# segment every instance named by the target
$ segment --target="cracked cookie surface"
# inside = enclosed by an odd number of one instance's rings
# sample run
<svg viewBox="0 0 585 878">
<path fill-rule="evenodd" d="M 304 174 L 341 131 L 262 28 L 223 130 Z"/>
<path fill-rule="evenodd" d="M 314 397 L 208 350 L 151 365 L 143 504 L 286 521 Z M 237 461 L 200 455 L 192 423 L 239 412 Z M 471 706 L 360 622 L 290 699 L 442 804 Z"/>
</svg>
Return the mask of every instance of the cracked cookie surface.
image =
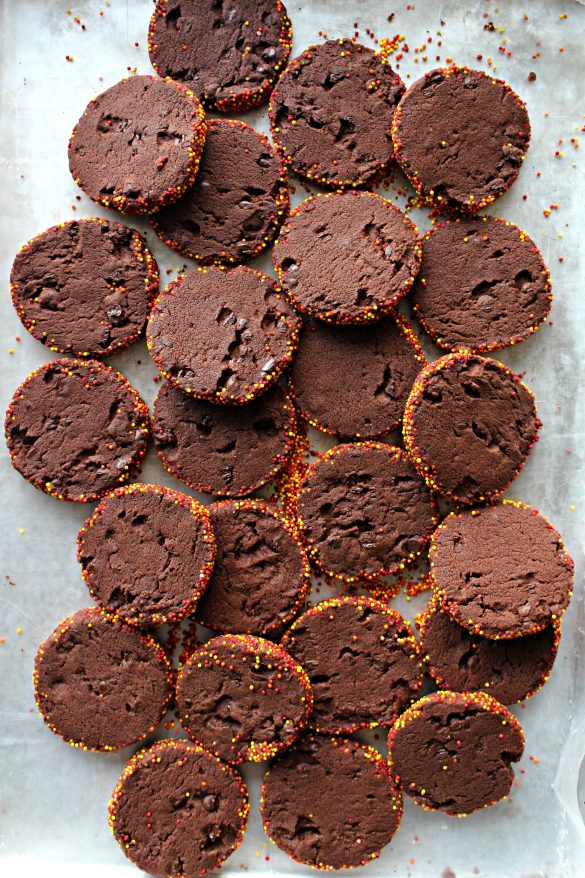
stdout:
<svg viewBox="0 0 585 878">
<path fill-rule="evenodd" d="M 71 745 L 91 750 L 117 750 L 141 740 L 154 730 L 163 717 L 171 698 L 171 667 L 162 648 L 154 639 L 99 608 L 87 608 L 79 611 L 61 622 L 50 636 L 40 646 L 35 659 L 34 683 L 37 706 L 49 728 Z"/>
<path fill-rule="evenodd" d="M 264 102 L 289 57 L 292 40 L 292 28 L 284 6 L 279 0 L 233 0 L 229 4 L 218 0 L 159 0 L 150 22 L 148 46 L 151 62 L 159 75 L 183 82 L 210 108 L 222 112 L 240 112 Z"/>
<path fill-rule="evenodd" d="M 309 572 L 306 556 L 299 544 L 289 523 L 274 505 L 254 500 L 241 501 L 228 501 L 212 504 L 208 507 L 217 543 L 217 556 L 213 572 L 205 593 L 197 605 L 196 620 L 216 632 L 262 636 L 282 627 L 300 610 L 309 589 Z"/>
<path fill-rule="evenodd" d="M 444 356 L 425 367 L 417 378 L 406 405 L 403 423 L 403 432 L 406 448 L 417 469 L 433 489 L 459 503 L 467 505 L 494 499 L 506 490 L 523 466 L 537 438 L 540 426 L 533 395 L 514 373 L 498 361 L 465 352 Z"/>
<path fill-rule="evenodd" d="M 196 181 L 179 201 L 156 214 L 151 220 L 154 229 L 167 245 L 202 264 L 230 265 L 248 261 L 273 241 L 288 210 L 289 198 L 286 173 L 279 158 L 267 138 L 239 120 L 209 120 L 205 145 Z"/>
<path fill-rule="evenodd" d="M 152 76 L 134 76 L 119 82 L 90 101 L 73 132 L 69 144 L 69 167 L 74 180 L 93 201 L 129 214 L 149 214 L 178 199 L 194 181 L 206 135 L 205 117 L 199 101 L 184 86 Z"/>
<path fill-rule="evenodd" d="M 411 293 L 415 316 L 438 345 L 445 350 L 467 349 L 476 352 L 496 350 L 522 341 L 539 327 L 549 314 L 552 300 L 549 273 L 540 252 L 528 235 L 511 222 L 493 217 L 484 216 L 443 223 L 422 236 L 422 264 Z"/>
<path fill-rule="evenodd" d="M 295 620 L 280 643 L 302 666 L 308 674 L 313 689 L 314 705 L 309 724 L 320 731 L 330 733 L 351 732 L 364 728 L 391 724 L 416 698 L 423 681 L 420 656 L 409 624 L 396 612 L 378 601 L 368 598 L 343 597 L 327 600 L 315 605 Z"/>
<path fill-rule="evenodd" d="M 385 760 L 376 750 L 351 739 L 310 734 L 303 737 L 295 746 L 272 762 L 265 774 L 262 789 L 261 810 L 264 827 L 269 838 L 295 861 L 320 869 L 336 869 L 356 867 L 371 862 L 390 841 L 398 828 L 402 815 L 402 798 L 391 777 Z"/>
<path fill-rule="evenodd" d="M 463 816 L 496 803 L 509 795 L 514 777 L 512 764 L 521 758 L 524 747 L 524 736 L 520 725 L 512 713 L 492 697 L 484 693 L 457 693 L 442 691 L 424 697 L 405 712 L 396 722 L 389 733 L 388 744 L 390 769 L 404 793 L 425 809 L 442 811 L 452 816 Z"/>
<path fill-rule="evenodd" d="M 312 559 L 321 570 L 343 580 L 373 579 L 394 573 L 406 563 L 415 560 L 425 547 L 437 522 L 435 503 L 428 488 L 418 475 L 404 451 L 396 447 L 374 442 L 338 444 L 310 466 L 302 481 L 298 501 L 298 511 L 300 534 Z"/>
<path fill-rule="evenodd" d="M 64 358 L 50 362 L 31 373 L 14 394 L 6 415 L 5 427 L 6 439 L 13 466 L 34 486 L 62 500 L 92 502 L 128 479 L 146 453 L 150 432 L 148 408 L 138 394 L 121 374 L 95 360 L 79 360 Z"/>
<path fill-rule="evenodd" d="M 177 709 L 181 723 L 191 738 L 230 763 L 238 764 L 244 761 L 260 762 L 273 756 L 294 742 L 306 724 L 313 703 L 311 687 L 306 673 L 282 648 L 266 640 L 248 635 L 220 635 L 194 650 L 180 669 L 177 681 Z"/>
<path fill-rule="evenodd" d="M 465 628 L 491 638 L 518 637 L 544 629 L 561 616 L 569 603 L 573 582 L 573 563 L 557 530 L 532 507 L 513 501 L 504 502 L 483 508 L 451 513 L 441 524 L 432 538 L 430 552 L 432 585 L 447 613 Z"/>
<path fill-rule="evenodd" d="M 82 567 L 82 574 L 92 598 L 100 605 L 139 626 L 160 625 L 178 621 L 193 611 L 209 580 L 215 556 L 215 541 L 209 515 L 206 509 L 192 498 L 173 490 L 155 485 L 135 484 L 118 489 L 104 498 L 78 535 L 78 559 Z"/>
<path fill-rule="evenodd" d="M 157 368 L 175 386 L 194 397 L 211 400 L 217 403 L 247 403 L 265 391 L 291 361 L 298 342 L 300 321 L 271 277 L 243 266 L 225 270 L 216 266 L 188 273 L 172 282 L 160 295 L 154 305 L 147 325 L 147 344 Z"/>
<path fill-rule="evenodd" d="M 328 40 L 321 44 L 311 46 L 289 64 L 272 94 L 269 110 L 272 134 L 287 163 L 297 173 L 319 183 L 337 188 L 355 186 L 370 182 L 374 176 L 385 168 L 395 155 L 389 126 L 392 114 L 405 89 L 403 82 L 379 53 L 351 40 Z"/>
<path fill-rule="evenodd" d="M 52 350 L 69 355 L 103 357 L 137 340 L 144 330 L 149 310 L 158 290 L 159 273 L 157 265 L 142 236 L 136 231 L 116 222 L 96 218 L 67 222 L 50 228 L 31 240 L 19 251 L 12 268 L 10 282 L 13 303 L 22 322 L 32 335 Z"/>
<path fill-rule="evenodd" d="M 295 438 L 295 418 L 291 401 L 280 386 L 276 385 L 244 407 L 218 406 L 211 402 L 191 397 L 169 384 L 162 386 L 155 400 L 153 411 L 153 433 L 156 451 L 166 469 L 194 490 L 225 497 L 238 497 L 250 494 L 276 476 L 281 470 Z"/>
</svg>

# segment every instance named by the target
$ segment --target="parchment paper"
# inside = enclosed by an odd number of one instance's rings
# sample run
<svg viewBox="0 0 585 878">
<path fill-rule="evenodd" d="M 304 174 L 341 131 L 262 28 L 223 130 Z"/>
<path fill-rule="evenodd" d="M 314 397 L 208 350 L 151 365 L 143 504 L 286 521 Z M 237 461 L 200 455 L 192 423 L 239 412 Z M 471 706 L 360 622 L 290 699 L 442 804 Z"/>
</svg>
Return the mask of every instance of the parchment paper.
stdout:
<svg viewBox="0 0 585 878">
<path fill-rule="evenodd" d="M 408 83 L 436 64 L 435 56 L 487 69 L 487 57 L 527 102 L 534 132 L 527 159 L 513 190 L 493 205 L 492 212 L 522 225 L 540 246 L 551 268 L 555 300 L 550 325 L 500 358 L 524 375 L 536 397 L 544 427 L 530 460 L 508 494 L 539 507 L 561 531 L 577 565 L 575 595 L 564 622 L 560 652 L 549 685 L 525 705 L 515 708 L 527 735 L 526 753 L 516 770 L 517 785 L 509 801 L 460 821 L 424 812 L 407 799 L 402 827 L 381 858 L 361 870 L 362 875 L 458 878 L 581 878 L 585 873 L 585 831 L 579 809 L 578 776 L 585 745 L 585 694 L 583 566 L 583 404 L 584 256 L 581 242 L 585 200 L 584 155 L 569 142 L 585 124 L 585 10 L 579 3 L 540 0 L 494 3 L 416 0 L 413 9 L 384 0 L 329 0 L 301 3 L 287 3 L 294 28 L 294 55 L 321 37 L 350 36 L 357 21 L 361 39 L 369 45 L 366 26 L 379 38 L 405 34 L 409 48 L 398 70 Z M 61 503 L 35 490 L 12 470 L 3 443 L 0 451 L 2 562 L 0 570 L 0 720 L 0 874 L 7 876 L 129 876 L 134 871 L 110 836 L 106 820 L 106 802 L 129 752 L 93 755 L 68 747 L 46 729 L 34 707 L 31 673 L 36 646 L 64 616 L 89 603 L 75 557 L 75 536 L 91 507 Z M 2 410 L 30 370 L 54 356 L 23 329 L 10 305 L 8 279 L 12 259 L 20 246 L 49 225 L 76 217 L 106 214 L 78 192 L 67 170 L 67 137 L 89 99 L 137 67 L 139 73 L 150 73 L 145 36 L 152 5 L 146 0 L 0 0 L 0 99 L 1 103 L 0 190 L 1 329 L 0 362 Z M 246 772 L 252 797 L 251 823 L 243 845 L 225 864 L 223 874 L 310 874 L 274 848 L 264 836 L 258 816 L 259 770 Z M 155 395 L 154 371 L 143 343 L 107 360 L 130 379 L 150 403 Z M 184 262 L 165 248 L 142 220 L 128 223 L 143 229 L 159 260 L 162 276 Z M 185 488 L 166 475 L 151 450 L 141 479 Z M 395 604 L 409 616 L 426 602 L 424 597 Z M 264 109 L 244 117 L 261 130 L 268 131 Z M 428 218 L 415 210 L 411 216 L 425 229 Z M 405 201 L 391 189 L 384 194 L 402 205 Z M 254 262 L 270 272 L 268 256 Z M 306 195 L 297 183 L 294 202 Z M 432 37 L 426 51 L 413 51 Z M 535 82 L 526 81 L 529 70 L 537 73 Z"/>
</svg>

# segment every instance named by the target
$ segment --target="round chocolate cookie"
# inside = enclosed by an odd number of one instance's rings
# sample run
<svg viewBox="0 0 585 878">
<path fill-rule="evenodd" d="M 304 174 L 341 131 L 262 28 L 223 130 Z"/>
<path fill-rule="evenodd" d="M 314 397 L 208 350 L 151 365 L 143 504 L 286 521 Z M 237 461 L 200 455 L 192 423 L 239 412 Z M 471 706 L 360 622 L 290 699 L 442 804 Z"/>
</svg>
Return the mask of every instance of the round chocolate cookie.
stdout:
<svg viewBox="0 0 585 878">
<path fill-rule="evenodd" d="M 323 870 L 357 867 L 371 862 L 391 840 L 400 823 L 403 809 L 402 797 L 396 788 L 384 758 L 374 749 L 349 738 L 306 735 L 290 750 L 276 759 L 269 767 L 264 777 L 261 799 L 261 812 L 265 831 L 272 841 L 295 861 Z"/>
<path fill-rule="evenodd" d="M 489 690 L 489 694 L 504 704 L 514 704 L 531 696 L 541 688 L 548 679 L 554 663 L 560 637 L 560 623 L 556 620 L 540 632 L 510 640 L 495 640 L 470 633 L 441 610 L 440 602 L 435 595 L 431 600 L 427 608 L 417 621 L 420 633 L 420 641 L 429 672 L 440 688 L 459 691 Z"/>
<path fill-rule="evenodd" d="M 392 120 L 392 134 L 397 159 L 414 187 L 434 209 L 442 213 L 461 211 L 474 212 L 486 206 L 507 191 L 517 177 L 530 140 L 530 124 L 525 105 L 506 83 L 484 72 L 455 66 L 429 71 L 412 85 L 402 97 Z"/>
<path fill-rule="evenodd" d="M 414 283 L 411 296 L 416 317 L 438 346 L 446 350 L 468 349 L 475 352 L 492 351 L 521 342 L 541 325 L 549 313 L 552 300 L 549 272 L 538 249 L 525 232 L 509 221 L 488 216 L 451 221 L 436 226 L 422 237 L 422 268 Z"/>
<path fill-rule="evenodd" d="M 144 239 L 139 233 L 117 222 L 96 218 L 66 222 L 48 229 L 24 245 L 15 258 L 10 277 L 12 300 L 19 317 L 29 332 L 52 350 L 72 355 L 102 357 L 122 348 L 137 340 L 144 330 L 148 313 L 158 290 L 159 274 L 157 264 Z"/>
<path fill-rule="evenodd" d="M 215 0 L 158 0 L 150 22 L 148 47 L 152 65 L 160 75 L 185 82 L 209 108 L 222 112 L 240 112 L 265 102 L 289 56 L 292 43 L 292 27 L 284 6 L 279 0 L 234 0 L 228 4 Z"/>
<path fill-rule="evenodd" d="M 283 226 L 272 253 L 275 270 L 284 291 L 295 308 L 329 323 L 363 323 L 376 320 L 393 309 L 409 290 L 419 269 L 421 256 L 416 227 L 404 213 L 384 199 L 372 193 L 352 191 L 344 193 L 331 193 L 307 199 L 294 209 Z"/>
<path fill-rule="evenodd" d="M 152 76 L 132 76 L 119 82 L 91 100 L 73 131 L 69 144 L 69 167 L 74 180 L 94 202 L 130 214 L 149 214 L 178 199 L 192 185 L 197 172 L 206 134 L 206 124 L 202 107 L 191 91 L 177 83 Z"/>
<path fill-rule="evenodd" d="M 152 638 L 124 622 L 120 617 L 106 613 L 100 608 L 87 608 L 65 618 L 37 650 L 33 676 L 35 697 L 39 711 L 49 728 L 71 745 L 87 750 L 118 750 L 141 740 L 154 730 L 164 716 L 171 698 L 171 666 L 161 645 Z"/>
<path fill-rule="evenodd" d="M 252 500 L 216 502 L 208 507 L 217 544 L 217 556 L 213 573 L 205 593 L 197 605 L 196 618 L 204 626 L 220 633 L 266 635 L 284 626 L 298 613 L 306 598 L 310 582 L 310 572 L 305 553 L 298 541 L 291 525 L 275 505 Z"/>
<path fill-rule="evenodd" d="M 313 687 L 314 703 L 310 724 L 322 733 L 352 732 L 364 728 L 390 724 L 416 699 L 423 680 L 420 654 L 409 624 L 395 611 L 379 601 L 362 597 L 341 597 L 326 600 L 313 606 L 295 621 L 282 639 L 282 645 L 306 671 Z"/>
<path fill-rule="evenodd" d="M 311 46 L 289 64 L 271 97 L 269 112 L 273 136 L 286 161 L 295 172 L 316 182 L 337 188 L 355 186 L 371 182 L 374 176 L 384 170 L 394 155 L 389 121 L 405 89 L 404 84 L 382 55 L 352 40 L 339 39 Z"/>
<path fill-rule="evenodd" d="M 338 437 L 347 438 L 375 438 L 396 429 L 401 422 L 405 404 L 416 376 L 426 363 L 422 350 L 408 323 L 399 313 L 368 326 L 338 326 L 307 318 L 301 337 L 298 351 L 290 371 L 290 389 L 297 408 L 308 422 L 317 428 Z"/>
<path fill-rule="evenodd" d="M 255 270 L 242 267 L 230 269 L 211 267 L 191 272 L 171 282 L 156 300 L 147 324 L 147 343 L 149 351 L 159 371 L 173 384 L 186 393 L 218 403 L 248 403 L 267 389 L 290 363 L 297 345 L 300 322 L 271 277 Z"/>
<path fill-rule="evenodd" d="M 193 612 L 210 579 L 216 553 L 216 545 L 210 518 L 206 509 L 194 499 L 169 488 L 140 483 L 119 488 L 104 498 L 80 531 L 78 537 L 78 559 L 82 567 L 82 574 L 93 601 L 139 626 L 156 626 L 178 621 Z"/>
<path fill-rule="evenodd" d="M 219 867 L 240 844 L 246 828 L 249 809 L 248 792 L 238 772 L 201 747 L 184 740 L 162 740 L 136 753 L 125 767 L 109 803 L 109 822 L 111 830 L 125 855 L 139 868 L 149 874 L 176 876 L 200 876 Z"/>
<path fill-rule="evenodd" d="M 156 450 L 165 468 L 194 490 L 226 497 L 236 497 L 250 494 L 276 476 L 282 468 L 292 445 L 295 434 L 295 416 L 291 401 L 278 384 L 246 406 L 221 406 L 189 396 L 167 383 L 162 386 L 155 400 L 153 411 L 153 431 Z"/>
<path fill-rule="evenodd" d="M 465 352 L 445 355 L 425 367 L 417 377 L 406 405 L 403 421 L 404 443 L 416 468 L 432 489 L 456 502 L 468 505 L 494 499 L 506 490 L 520 471 L 537 439 L 541 423 L 538 419 L 533 395 L 514 373 L 498 361 Z"/>
<path fill-rule="evenodd" d="M 15 392 L 6 414 L 5 435 L 13 466 L 20 474 L 37 488 L 61 500 L 93 502 L 120 484 L 127 481 L 140 463 L 146 451 L 150 434 L 148 408 L 136 391 L 120 373 L 94 360 L 84 361 L 65 358 L 52 361 L 33 371 Z"/>
<path fill-rule="evenodd" d="M 492 506 L 452 513 L 442 522 L 432 537 L 430 554 L 432 587 L 440 599 L 443 609 L 459 624 L 473 632 L 493 639 L 519 637 L 545 629 L 562 615 L 568 606 L 573 586 L 573 563 L 558 532 L 539 512 L 523 503 L 505 501 Z"/>
<path fill-rule="evenodd" d="M 311 560 L 325 573 L 348 582 L 361 579 L 371 580 L 396 572 L 421 554 L 437 524 L 437 508 L 430 491 L 419 477 L 404 451 L 396 447 L 374 442 L 336 445 L 309 467 L 302 481 L 298 501 L 298 514 L 300 534 L 308 549 Z"/>
<path fill-rule="evenodd" d="M 307 674 L 282 648 L 266 640 L 248 635 L 223 635 L 214 638 L 193 652 L 179 671 L 176 690 L 177 708 L 181 723 L 191 738 L 230 763 L 262 762 L 293 744 L 306 724 L 314 702 Z"/>
<path fill-rule="evenodd" d="M 211 120 L 208 124 L 206 143 L 196 181 L 180 201 L 164 209 L 151 219 L 151 224 L 161 239 L 170 247 L 202 264 L 226 265 L 244 262 L 256 255 L 273 241 L 288 210 L 289 200 L 286 171 L 267 138 L 243 122 L 235 120 Z"/>
<path fill-rule="evenodd" d="M 511 712 L 487 693 L 441 691 L 422 698 L 400 716 L 390 731 L 388 739 L 389 767 L 401 789 L 419 805 L 428 810 L 439 810 L 451 816 L 463 816 L 494 804 L 508 796 L 515 776 L 511 764 L 521 758 L 524 748 L 524 736 L 521 726 Z"/>
</svg>

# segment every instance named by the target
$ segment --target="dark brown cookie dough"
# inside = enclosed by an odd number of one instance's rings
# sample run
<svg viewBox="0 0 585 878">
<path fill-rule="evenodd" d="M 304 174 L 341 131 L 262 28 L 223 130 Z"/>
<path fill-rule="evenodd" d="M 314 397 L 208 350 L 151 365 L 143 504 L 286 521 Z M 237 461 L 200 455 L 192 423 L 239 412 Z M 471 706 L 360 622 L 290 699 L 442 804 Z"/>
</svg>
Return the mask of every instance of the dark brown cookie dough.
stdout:
<svg viewBox="0 0 585 878">
<path fill-rule="evenodd" d="M 381 55 L 363 45 L 347 40 L 329 40 L 322 44 L 311 46 L 291 62 L 272 94 L 269 111 L 273 136 L 286 161 L 295 172 L 316 182 L 337 188 L 355 186 L 370 182 L 377 173 L 384 170 L 394 155 L 390 126 L 392 114 L 404 91 L 404 83 Z"/>
<path fill-rule="evenodd" d="M 196 175 L 205 139 L 206 125 L 202 107 L 191 91 L 177 83 L 152 76 L 133 76 L 119 82 L 90 101 L 72 133 L 69 145 L 69 167 L 74 180 L 94 202 L 130 214 L 150 214 L 177 200 L 192 184 Z"/>
<path fill-rule="evenodd" d="M 41 645 L 36 655 L 33 679 L 37 706 L 49 728 L 71 745 L 87 750 L 117 750 L 141 740 L 154 730 L 166 712 L 171 696 L 171 667 L 162 647 L 152 638 L 125 623 L 120 617 L 108 614 L 100 608 L 87 608 L 65 618 Z"/>
<path fill-rule="evenodd" d="M 226 5 L 219 0 L 159 0 L 150 22 L 148 45 L 151 62 L 159 75 L 184 82 L 209 108 L 222 112 L 240 112 L 265 102 L 289 56 L 292 43 L 292 27 L 284 6 L 279 0 L 235 0 Z"/>
<path fill-rule="evenodd" d="M 417 238 L 417 229 L 405 214 L 380 196 L 367 192 L 350 191 L 345 193 L 331 193 L 307 199 L 294 209 L 282 228 L 272 254 L 276 273 L 285 293 L 296 308 L 322 320 L 333 323 L 363 323 L 375 320 L 390 312 L 409 290 L 420 267 L 421 251 Z"/>
<path fill-rule="evenodd" d="M 223 635 L 214 638 L 193 652 L 179 671 L 176 696 L 178 713 L 181 723 L 191 738 L 230 763 L 262 762 L 293 744 L 308 721 L 313 702 L 311 687 L 306 673 L 282 648 L 266 640 L 248 635 Z"/>
<path fill-rule="evenodd" d="M 436 226 L 422 237 L 422 267 L 414 283 L 411 296 L 415 315 L 438 346 L 446 350 L 468 349 L 477 352 L 496 350 L 522 341 L 539 327 L 549 314 L 552 299 L 549 273 L 539 250 L 526 233 L 509 221 L 488 216 L 451 221 Z"/>
<path fill-rule="evenodd" d="M 217 558 L 209 584 L 197 607 L 196 618 L 203 625 L 219 633 L 265 635 L 283 627 L 297 614 L 304 602 L 310 585 L 308 562 L 291 526 L 276 505 L 252 500 L 216 502 L 208 507 L 217 544 Z"/>
<path fill-rule="evenodd" d="M 504 704 L 514 704 L 535 694 L 548 679 L 556 656 L 560 634 L 560 623 L 554 622 L 540 632 L 510 640 L 495 640 L 470 633 L 441 610 L 440 601 L 434 596 L 424 612 L 417 621 L 420 633 L 420 642 L 430 674 L 440 688 L 459 692 L 479 690 L 485 691 Z"/>
<path fill-rule="evenodd" d="M 406 405 L 403 422 L 404 443 L 413 463 L 431 488 L 459 503 L 467 505 L 494 499 L 506 490 L 523 466 L 537 438 L 541 423 L 538 419 L 533 395 L 515 374 L 498 361 L 465 352 L 444 356 L 425 367 L 417 378 Z"/>
<path fill-rule="evenodd" d="M 401 821 L 403 807 L 402 798 L 395 786 L 384 758 L 374 749 L 349 738 L 307 735 L 295 746 L 272 763 L 264 776 L 261 801 L 261 810 L 265 831 L 272 841 L 294 860 L 322 870 L 356 867 L 371 862 L 391 840 Z"/>
<path fill-rule="evenodd" d="M 198 398 L 229 404 L 248 403 L 267 389 L 290 363 L 297 345 L 300 321 L 271 277 L 255 270 L 242 267 L 228 269 L 211 267 L 191 272 L 170 283 L 156 300 L 147 324 L 147 346 L 157 367 L 164 377 L 181 390 Z"/>
<path fill-rule="evenodd" d="M 58 499 L 85 502 L 95 501 L 120 484 L 127 481 L 138 466 L 145 454 L 150 434 L 148 408 L 136 391 L 120 373 L 94 360 L 79 360 L 63 358 L 48 363 L 32 372 L 15 393 L 6 414 L 5 435 L 13 466 L 33 485 Z"/>
<path fill-rule="evenodd" d="M 511 764 L 521 758 L 524 747 L 524 736 L 520 724 L 509 710 L 486 693 L 459 693 L 440 691 L 423 698 L 401 715 L 390 731 L 388 741 L 390 769 L 403 791 L 425 809 L 442 811 L 451 816 L 463 816 L 494 804 L 509 795 L 514 776 Z"/>
<path fill-rule="evenodd" d="M 493 639 L 519 637 L 545 629 L 563 614 L 569 602 L 573 584 L 573 563 L 558 532 L 538 511 L 524 504 L 512 501 L 504 501 L 492 506 L 452 513 L 442 522 L 432 538 L 430 555 L 431 565 L 431 583 L 445 611 L 461 625 L 473 632 Z"/>
<path fill-rule="evenodd" d="M 311 319 L 306 320 L 300 339 L 299 347 L 290 372 L 290 389 L 297 408 L 313 426 L 335 436 L 347 439 L 362 438 L 375 438 L 396 429 L 401 422 L 405 404 L 416 376 L 426 363 L 422 350 L 408 323 L 399 313 L 368 326 L 338 326 Z"/>
<path fill-rule="evenodd" d="M 525 105 L 506 83 L 491 77 L 486 72 L 453 66 L 429 71 L 409 88 L 401 99 L 392 121 L 392 135 L 398 161 L 416 190 L 439 212 L 446 213 L 457 211 L 474 212 L 491 203 L 508 189 L 518 176 L 530 139 L 530 124 Z"/>
<path fill-rule="evenodd" d="M 12 301 L 20 319 L 31 334 L 52 350 L 71 355 L 103 357 L 136 341 L 144 330 L 149 310 L 158 290 L 159 274 L 157 264 L 144 239 L 139 233 L 117 222 L 96 218 L 66 222 L 48 229 L 34 238 L 21 248 L 14 261 L 10 278 Z"/>
<path fill-rule="evenodd" d="M 243 122 L 235 120 L 210 120 L 203 154 L 195 183 L 181 199 L 151 218 L 151 224 L 161 239 L 170 247 L 202 264 L 229 265 L 248 261 L 273 241 L 289 208 L 289 198 L 286 170 L 267 138 Z"/>
<path fill-rule="evenodd" d="M 136 753 L 125 767 L 109 802 L 109 823 L 113 834 L 125 855 L 139 868 L 150 874 L 176 876 L 200 876 L 219 867 L 241 842 L 246 828 L 249 806 L 247 790 L 238 772 L 201 747 L 184 740 L 162 740 Z"/>
<path fill-rule="evenodd" d="M 165 468 L 193 489 L 218 496 L 233 497 L 244 496 L 251 493 L 275 477 L 281 470 L 294 441 L 295 433 L 295 417 L 292 403 L 280 385 L 276 385 L 261 396 L 245 406 L 221 406 L 189 396 L 171 385 L 167 384 L 162 386 L 155 400 L 153 411 L 153 432 L 156 450 Z"/>
<path fill-rule="evenodd" d="M 102 500 L 93 514 L 83 526 L 78 534 L 78 559 L 82 567 L 82 574 L 93 601 L 139 626 L 156 626 L 178 621 L 193 612 L 209 581 L 216 553 L 216 545 L 209 514 L 205 508 L 194 499 L 171 489 L 154 485 L 138 483 L 117 489 Z"/>
<path fill-rule="evenodd" d="M 394 573 L 420 555 L 437 523 L 437 509 L 431 493 L 416 472 L 404 451 L 396 447 L 374 442 L 336 445 L 310 466 L 302 481 L 298 501 L 299 533 L 308 548 L 310 558 L 325 573 L 349 582 L 361 579 L 371 580 Z"/>
<path fill-rule="evenodd" d="M 379 601 L 361 597 L 341 597 L 326 600 L 313 606 L 296 620 L 284 635 L 281 644 L 306 671 L 313 687 L 314 703 L 310 724 L 322 733 L 352 732 L 364 728 L 390 724 L 416 699 L 423 680 L 420 655 L 409 624 L 395 611 Z"/>
</svg>

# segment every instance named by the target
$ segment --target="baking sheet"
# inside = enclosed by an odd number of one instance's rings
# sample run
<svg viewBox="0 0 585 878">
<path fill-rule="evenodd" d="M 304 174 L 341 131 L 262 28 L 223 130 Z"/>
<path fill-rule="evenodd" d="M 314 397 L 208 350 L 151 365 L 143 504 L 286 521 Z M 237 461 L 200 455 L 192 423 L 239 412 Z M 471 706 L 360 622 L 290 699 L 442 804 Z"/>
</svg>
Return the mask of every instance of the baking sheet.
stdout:
<svg viewBox="0 0 585 878">
<path fill-rule="evenodd" d="M 534 137 L 517 184 L 491 211 L 523 226 L 540 246 L 550 266 L 555 299 L 550 324 L 500 359 L 522 373 L 536 396 L 544 428 L 529 461 L 508 495 L 538 506 L 561 531 L 576 562 L 576 592 L 564 622 L 560 652 L 549 684 L 533 700 L 513 709 L 526 730 L 526 753 L 516 770 L 517 783 L 508 802 L 460 821 L 424 812 L 406 799 L 403 825 L 380 859 L 361 869 L 363 876 L 410 876 L 414 878 L 564 878 L 585 876 L 585 831 L 578 806 L 585 800 L 585 782 L 578 793 L 579 770 L 585 749 L 585 610 L 583 590 L 584 478 L 583 283 L 585 268 L 581 239 L 585 197 L 584 155 L 569 141 L 585 123 L 584 6 L 570 0 L 492 3 L 421 0 L 409 5 L 377 0 L 325 0 L 287 4 L 294 29 L 293 55 L 320 39 L 319 30 L 332 37 L 353 35 L 355 21 L 363 43 L 371 44 L 366 27 L 378 37 L 405 34 L 409 48 L 398 70 L 408 83 L 447 57 L 487 70 L 487 57 L 528 103 Z M 0 722 L 0 874 L 14 876 L 92 876 L 137 875 L 109 834 L 106 819 L 107 800 L 129 752 L 97 754 L 71 749 L 48 732 L 35 710 L 30 674 L 37 645 L 64 616 L 89 603 L 75 558 L 75 535 L 91 507 L 61 503 L 33 489 L 12 470 L 3 442 L 0 455 L 2 562 L 0 569 Z M 67 168 L 67 136 L 89 99 L 134 69 L 150 74 L 145 34 L 152 6 L 148 0 L 88 0 L 76 3 L 62 0 L 0 0 L 0 114 L 1 403 L 4 411 L 15 388 L 33 368 L 54 356 L 25 332 L 10 305 L 8 279 L 13 255 L 24 242 L 48 226 L 75 217 L 107 214 L 79 194 Z M 258 815 L 259 769 L 246 772 L 252 797 L 250 825 L 242 847 L 225 863 L 223 874 L 310 874 L 272 846 L 264 836 Z M 143 342 L 110 359 L 151 403 L 157 388 Z M 143 220 L 127 221 L 145 231 L 167 281 L 184 261 L 161 244 Z M 151 449 L 141 479 L 186 489 L 164 472 Z M 426 601 L 423 595 L 416 601 L 396 600 L 396 606 L 410 616 Z M 242 117 L 267 132 L 265 110 Z M 430 221 L 416 210 L 411 215 L 423 230 Z M 392 188 L 383 193 L 402 206 L 405 200 Z M 263 256 L 252 263 L 270 272 L 270 260 Z M 305 193 L 296 180 L 295 204 Z M 526 81 L 529 70 L 537 73 L 535 82 Z"/>
</svg>

